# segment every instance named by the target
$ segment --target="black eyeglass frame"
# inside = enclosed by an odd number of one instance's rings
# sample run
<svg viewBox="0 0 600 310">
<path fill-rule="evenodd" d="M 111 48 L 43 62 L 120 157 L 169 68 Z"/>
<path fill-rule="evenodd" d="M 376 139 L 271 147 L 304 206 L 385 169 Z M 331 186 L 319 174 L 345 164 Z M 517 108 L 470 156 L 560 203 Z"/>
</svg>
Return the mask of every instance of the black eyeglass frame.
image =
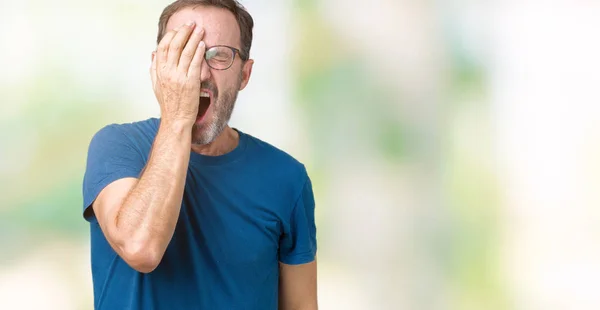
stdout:
<svg viewBox="0 0 600 310">
<path fill-rule="evenodd" d="M 208 66 L 215 70 L 226 70 L 230 68 L 233 64 L 235 62 L 236 54 L 240 56 L 238 57 L 243 61 L 248 60 L 243 58 L 247 58 L 242 56 L 242 54 L 239 49 L 230 46 L 224 45 L 214 45 L 216 46 L 206 47 L 205 58 L 206 62 L 207 61 Z M 233 56 L 231 61 L 229 65 L 225 68 L 215 68 L 210 65 L 209 60 L 210 59 L 206 59 L 206 52 L 213 48 L 217 48 L 215 47 L 223 47 L 231 49 L 233 53 Z"/>
</svg>

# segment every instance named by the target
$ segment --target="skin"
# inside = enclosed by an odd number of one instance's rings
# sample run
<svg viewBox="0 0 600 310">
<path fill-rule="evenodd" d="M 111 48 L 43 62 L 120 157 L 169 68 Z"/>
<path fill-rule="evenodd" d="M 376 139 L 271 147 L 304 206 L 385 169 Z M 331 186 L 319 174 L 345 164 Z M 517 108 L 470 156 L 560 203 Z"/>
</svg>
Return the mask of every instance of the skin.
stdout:
<svg viewBox="0 0 600 310">
<path fill-rule="evenodd" d="M 110 245 L 122 259 L 138 272 L 147 273 L 153 271 L 159 264 L 173 235 L 179 214 L 191 150 L 198 153 L 212 156 L 225 154 L 237 146 L 239 138 L 238 133 L 227 125 L 237 92 L 245 88 L 251 75 L 253 60 L 244 62 L 237 56 L 231 68 L 227 70 L 214 70 L 207 65 L 204 59 L 205 46 L 226 45 L 240 49 L 240 33 L 234 16 L 226 10 L 212 7 L 197 6 L 183 9 L 172 16 L 167 25 L 167 32 L 152 55 L 152 65 L 150 72 L 154 91 L 161 110 L 161 122 L 146 166 L 140 178 L 124 178 L 111 183 L 102 190 L 92 206 L 99 224 Z M 316 279 L 316 260 L 310 263 L 299 265 L 280 264 L 279 307 L 285 310 L 317 310 Z M 203 119 L 197 119 L 201 85 L 213 94 L 212 102 Z"/>
<path fill-rule="evenodd" d="M 227 125 L 238 92 L 246 87 L 250 77 L 254 60 L 243 62 L 237 54 L 231 68 L 224 70 L 212 70 L 204 61 L 201 71 L 201 82 L 204 90 L 208 90 L 212 96 L 212 102 L 202 123 L 194 123 L 192 130 L 192 148 L 195 152 L 206 155 L 220 155 L 233 149 L 237 144 L 238 134 Z M 197 6 L 183 9 L 173 15 L 169 20 L 166 27 L 167 32 L 189 21 L 195 21 L 195 29 L 209 29 L 202 39 L 208 47 L 216 45 L 226 45 L 240 49 L 240 31 L 234 16 L 225 10 L 212 7 Z M 158 74 L 153 75 L 155 93 L 159 90 L 157 97 L 173 95 L 171 93 L 162 92 L 156 86 L 156 82 L 161 83 L 161 68 L 156 69 Z M 221 127 L 225 129 L 216 138 L 208 133 L 210 127 Z M 197 108 L 187 115 L 191 121 L 197 114 Z M 153 69 L 156 65 L 156 53 L 153 53 Z"/>
</svg>

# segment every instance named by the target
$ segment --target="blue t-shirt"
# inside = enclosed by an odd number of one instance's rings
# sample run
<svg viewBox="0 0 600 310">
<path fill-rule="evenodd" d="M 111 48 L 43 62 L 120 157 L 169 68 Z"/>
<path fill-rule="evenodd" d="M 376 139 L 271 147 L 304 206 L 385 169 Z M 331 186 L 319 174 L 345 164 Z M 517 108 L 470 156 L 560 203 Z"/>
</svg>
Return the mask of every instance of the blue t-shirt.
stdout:
<svg viewBox="0 0 600 310">
<path fill-rule="evenodd" d="M 233 151 L 221 156 L 205 156 L 192 152 L 190 159 L 180 214 L 174 234 L 160 263 L 153 272 L 145 274 L 136 271 L 120 258 L 107 242 L 90 206 L 104 187 L 116 180 L 127 177 L 139 177 L 148 159 L 160 120 L 153 118 L 141 122 L 108 125 L 95 134 L 89 146 L 86 170 L 83 183 L 83 198 L 84 218 L 90 222 L 91 246 L 91 264 L 95 309 L 170 309 L 240 309 L 275 310 L 278 306 L 279 261 L 286 264 L 301 264 L 313 261 L 316 253 L 316 230 L 314 218 L 314 201 L 311 182 L 303 165 L 284 152 L 254 137 L 239 131 L 239 144 Z"/>
</svg>

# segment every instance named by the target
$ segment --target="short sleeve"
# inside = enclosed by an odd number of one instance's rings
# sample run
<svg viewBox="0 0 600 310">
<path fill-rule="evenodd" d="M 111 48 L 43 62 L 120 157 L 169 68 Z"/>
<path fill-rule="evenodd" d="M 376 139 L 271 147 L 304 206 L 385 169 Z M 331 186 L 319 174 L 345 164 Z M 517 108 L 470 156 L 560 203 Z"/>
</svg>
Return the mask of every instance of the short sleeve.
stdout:
<svg viewBox="0 0 600 310">
<path fill-rule="evenodd" d="M 283 224 L 283 234 L 280 240 L 279 259 L 282 263 L 293 265 L 302 264 L 312 262 L 315 258 L 317 248 L 316 237 L 316 229 L 314 213 L 315 211 L 315 204 L 311 182 L 307 175 L 306 183 L 304 183 L 302 191 L 293 208 L 289 222 Z"/>
<path fill-rule="evenodd" d="M 90 221 L 95 219 L 92 210 L 86 211 L 92 204 L 102 190 L 108 185 L 116 180 L 128 177 L 139 177 L 145 163 L 140 153 L 135 147 L 130 139 L 115 125 L 110 125 L 103 128 L 95 134 L 90 143 L 88 151 L 86 167 L 83 183 L 83 213 L 86 220 Z"/>
</svg>

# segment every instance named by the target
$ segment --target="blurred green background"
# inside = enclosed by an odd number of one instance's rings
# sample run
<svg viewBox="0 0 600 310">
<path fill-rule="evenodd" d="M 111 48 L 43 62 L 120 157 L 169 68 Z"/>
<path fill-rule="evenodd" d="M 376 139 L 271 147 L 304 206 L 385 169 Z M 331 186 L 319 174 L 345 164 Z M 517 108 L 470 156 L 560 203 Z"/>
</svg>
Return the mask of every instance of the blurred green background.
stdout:
<svg viewBox="0 0 600 310">
<path fill-rule="evenodd" d="M 426 1 L 242 0 L 255 19 L 254 40 L 251 56 L 256 61 L 249 87 L 240 93 L 231 125 L 284 149 L 307 165 L 315 188 L 319 250 L 319 300 L 321 309 L 600 309 L 600 77 L 599 2 Z M 160 12 L 170 1 L 25 1 L 0 1 L 0 283 L 0 309 L 91 309 L 93 304 L 89 256 L 88 226 L 82 217 L 81 185 L 89 140 L 105 124 L 128 122 L 159 116 L 148 73 Z"/>
</svg>

